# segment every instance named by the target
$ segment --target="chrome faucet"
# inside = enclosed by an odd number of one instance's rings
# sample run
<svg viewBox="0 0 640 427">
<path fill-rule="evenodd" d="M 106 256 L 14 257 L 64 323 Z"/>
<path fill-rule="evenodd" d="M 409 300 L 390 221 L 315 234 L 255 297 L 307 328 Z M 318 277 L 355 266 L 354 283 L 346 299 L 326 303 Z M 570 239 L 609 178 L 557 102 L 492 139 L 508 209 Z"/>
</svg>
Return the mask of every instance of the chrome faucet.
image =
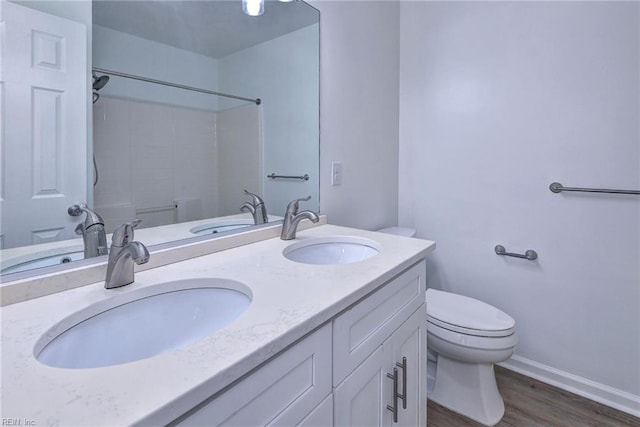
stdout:
<svg viewBox="0 0 640 427">
<path fill-rule="evenodd" d="M 74 232 L 83 237 L 84 245 L 84 258 L 88 258 L 106 255 L 108 251 L 104 221 L 96 212 L 88 208 L 86 204 L 73 204 L 68 209 L 69 216 L 78 216 L 85 212 L 86 216 L 84 223 L 79 223 Z"/>
<path fill-rule="evenodd" d="M 249 192 L 245 189 L 243 193 L 252 197 L 252 202 L 247 202 L 243 203 L 240 207 L 240 211 L 245 212 L 249 211 L 252 215 L 254 220 L 254 225 L 263 224 L 268 222 L 268 218 L 265 204 L 263 199 L 257 195 Z"/>
<path fill-rule="evenodd" d="M 137 219 L 131 222 L 126 223 L 118 227 L 114 232 L 112 236 L 112 242 L 110 250 L 105 283 L 105 288 L 109 289 L 124 286 L 134 282 L 134 262 L 139 265 L 148 262 L 150 255 L 146 247 L 141 243 L 137 241 L 133 241 L 134 233 L 133 229 L 142 222 Z"/>
<path fill-rule="evenodd" d="M 281 240 L 290 240 L 295 239 L 297 226 L 302 219 L 308 219 L 314 223 L 319 222 L 319 217 L 315 212 L 308 210 L 298 212 L 298 203 L 301 201 L 307 201 L 311 199 L 311 196 L 308 197 L 294 200 L 289 203 L 285 215 L 281 235 Z"/>
</svg>

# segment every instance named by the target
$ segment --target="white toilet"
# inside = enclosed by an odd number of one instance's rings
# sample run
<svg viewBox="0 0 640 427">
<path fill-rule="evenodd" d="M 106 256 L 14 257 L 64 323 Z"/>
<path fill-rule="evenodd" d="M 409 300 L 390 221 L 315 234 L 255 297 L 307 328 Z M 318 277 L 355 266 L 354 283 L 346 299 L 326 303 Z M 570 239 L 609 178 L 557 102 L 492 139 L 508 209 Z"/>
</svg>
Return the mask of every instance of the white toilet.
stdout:
<svg viewBox="0 0 640 427">
<path fill-rule="evenodd" d="M 494 371 L 494 364 L 506 360 L 513 354 L 517 340 L 515 332 L 515 321 L 507 314 L 488 304 L 464 296 L 428 288 L 426 292 L 427 310 L 427 346 L 429 350 L 428 375 L 428 398 L 437 403 L 487 426 L 492 426 L 498 423 L 504 415 L 504 403 L 497 387 Z"/>
<path fill-rule="evenodd" d="M 428 288 L 426 294 L 427 309 L 428 385 L 427 395 L 429 399 L 455 412 L 459 413 L 487 426 L 492 426 L 498 423 L 504 415 L 504 403 L 497 387 L 494 371 L 494 364 L 506 360 L 513 354 L 517 341 L 515 330 L 515 322 L 509 315 L 486 303 L 460 295 Z M 378 231 L 386 233 L 411 237 L 415 236 L 415 230 L 401 227 L 390 227 Z"/>
</svg>

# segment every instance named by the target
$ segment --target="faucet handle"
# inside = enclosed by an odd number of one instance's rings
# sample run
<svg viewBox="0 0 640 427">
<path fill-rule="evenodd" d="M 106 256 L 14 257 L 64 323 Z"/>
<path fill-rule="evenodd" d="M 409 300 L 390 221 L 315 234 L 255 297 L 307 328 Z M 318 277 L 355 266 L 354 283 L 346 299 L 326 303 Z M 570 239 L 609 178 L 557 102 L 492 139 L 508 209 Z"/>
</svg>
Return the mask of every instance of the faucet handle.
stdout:
<svg viewBox="0 0 640 427">
<path fill-rule="evenodd" d="M 138 226 L 143 220 L 138 219 L 134 219 L 133 221 L 128 222 L 121 225 L 113 232 L 112 239 L 112 245 L 117 246 L 123 246 L 132 241 L 134 237 L 134 228 Z"/>
<path fill-rule="evenodd" d="M 252 215 L 255 214 L 255 206 L 252 204 L 248 202 L 246 202 L 242 204 L 239 209 L 242 212 L 250 212 Z"/>
<path fill-rule="evenodd" d="M 250 192 L 245 189 L 243 191 L 244 195 L 245 194 L 251 197 L 252 197 L 252 199 L 254 207 L 259 205 L 260 204 L 264 204 L 264 202 L 262 198 L 256 194 Z"/>
<path fill-rule="evenodd" d="M 80 216 L 83 212 L 87 215 L 85 219 L 84 225 L 85 229 L 97 224 L 104 225 L 104 221 L 101 216 L 94 211 L 88 208 L 87 204 L 82 203 L 69 206 L 67 211 L 70 216 Z M 77 231 L 76 229 L 76 233 L 79 234 Z"/>
<path fill-rule="evenodd" d="M 308 201 L 312 198 L 311 197 L 310 195 L 305 198 L 301 198 L 295 199 L 288 204 L 286 213 L 294 215 L 297 214 L 299 207 L 299 202 L 302 201 Z"/>
</svg>

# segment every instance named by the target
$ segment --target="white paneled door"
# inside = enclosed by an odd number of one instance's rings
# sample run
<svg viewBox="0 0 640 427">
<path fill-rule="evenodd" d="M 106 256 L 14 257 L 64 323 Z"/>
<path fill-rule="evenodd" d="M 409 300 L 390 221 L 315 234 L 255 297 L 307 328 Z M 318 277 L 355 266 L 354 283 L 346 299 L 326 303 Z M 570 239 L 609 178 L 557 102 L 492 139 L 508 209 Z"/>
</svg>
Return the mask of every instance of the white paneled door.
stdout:
<svg viewBox="0 0 640 427">
<path fill-rule="evenodd" d="M 6 248 L 47 242 L 75 237 L 74 227 L 78 220 L 65 214 L 70 204 L 86 201 L 88 192 L 87 166 L 87 110 L 89 87 L 85 25 L 2 0 L 0 4 L 1 39 L 0 62 L 0 164 L 1 170 L 0 197 L 2 245 Z"/>
</svg>

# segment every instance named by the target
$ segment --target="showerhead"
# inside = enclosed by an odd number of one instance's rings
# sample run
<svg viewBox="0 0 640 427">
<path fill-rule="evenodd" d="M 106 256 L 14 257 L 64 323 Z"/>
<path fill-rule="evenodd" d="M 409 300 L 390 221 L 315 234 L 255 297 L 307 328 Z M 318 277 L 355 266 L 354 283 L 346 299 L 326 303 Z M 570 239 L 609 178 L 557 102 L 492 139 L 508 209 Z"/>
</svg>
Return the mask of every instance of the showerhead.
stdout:
<svg viewBox="0 0 640 427">
<path fill-rule="evenodd" d="M 98 76 L 94 74 L 93 77 L 93 90 L 97 91 L 101 89 L 107 84 L 109 80 L 109 76 L 105 75 L 98 77 Z"/>
</svg>

